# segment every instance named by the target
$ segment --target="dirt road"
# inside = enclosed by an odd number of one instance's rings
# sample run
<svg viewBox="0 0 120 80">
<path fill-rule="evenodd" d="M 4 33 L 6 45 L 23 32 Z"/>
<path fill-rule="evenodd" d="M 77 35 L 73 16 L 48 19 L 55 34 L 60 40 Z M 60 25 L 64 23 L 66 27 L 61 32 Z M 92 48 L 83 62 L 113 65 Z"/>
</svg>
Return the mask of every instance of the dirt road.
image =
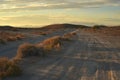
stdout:
<svg viewBox="0 0 120 80">
<path fill-rule="evenodd" d="M 23 75 L 18 77 L 5 79 L 6 80 L 120 80 L 120 47 L 116 47 L 114 44 L 114 42 L 107 41 L 93 34 L 87 33 L 85 31 L 81 31 L 81 30 L 77 32 L 78 38 L 75 40 L 69 43 L 64 44 L 63 50 L 61 52 L 52 54 L 44 58 L 37 58 L 35 57 L 27 59 L 22 67 L 24 68 L 24 73 Z M 119 43 L 117 44 L 120 45 L 119 41 L 115 43 Z M 26 63 L 27 61 L 27 65 Z"/>
</svg>

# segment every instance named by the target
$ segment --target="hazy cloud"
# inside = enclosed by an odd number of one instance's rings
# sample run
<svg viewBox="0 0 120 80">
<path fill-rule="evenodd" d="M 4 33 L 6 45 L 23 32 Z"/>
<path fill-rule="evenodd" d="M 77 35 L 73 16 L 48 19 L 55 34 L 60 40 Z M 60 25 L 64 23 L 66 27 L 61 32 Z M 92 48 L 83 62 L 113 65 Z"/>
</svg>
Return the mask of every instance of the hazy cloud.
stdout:
<svg viewBox="0 0 120 80">
<path fill-rule="evenodd" d="M 120 19 L 116 18 L 106 18 L 103 20 L 107 21 L 111 21 L 114 22 L 112 21 L 116 22 L 120 22 Z"/>
<path fill-rule="evenodd" d="M 56 16 L 52 15 L 32 15 L 26 16 L 28 15 L 24 16 L 12 16 L 4 17 L 0 17 L 0 24 L 6 23 L 12 25 L 12 24 L 25 25 L 29 24 L 30 25 L 42 25 L 48 23 L 46 24 L 55 23 L 55 21 L 58 22 L 62 22 L 60 23 L 67 22 L 72 21 L 70 20 L 74 18 L 74 17 L 69 15 L 63 14 L 60 15 L 54 15 Z M 74 20 L 77 21 L 79 20 Z"/>
<path fill-rule="evenodd" d="M 33 10 L 48 9 L 64 9 L 79 8 L 77 9 L 82 8 L 92 8 L 96 7 L 111 6 L 120 6 L 120 0 L 86 0 L 82 1 L 84 0 L 78 0 L 80 1 L 76 0 L 77 1 L 69 0 L 0 0 L 0 10 L 1 12 L 8 11 L 20 11 L 29 10 Z"/>
</svg>

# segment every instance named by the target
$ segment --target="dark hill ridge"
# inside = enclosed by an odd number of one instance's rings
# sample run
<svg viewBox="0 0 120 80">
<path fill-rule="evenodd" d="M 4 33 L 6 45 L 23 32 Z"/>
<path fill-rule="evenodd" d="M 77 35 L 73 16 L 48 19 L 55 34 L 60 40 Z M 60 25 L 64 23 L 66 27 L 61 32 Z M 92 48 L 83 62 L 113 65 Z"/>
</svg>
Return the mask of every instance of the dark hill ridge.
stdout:
<svg viewBox="0 0 120 80">
<path fill-rule="evenodd" d="M 0 26 L 0 29 L 13 29 L 15 27 L 11 26 Z"/>
<path fill-rule="evenodd" d="M 85 28 L 89 26 L 80 25 L 70 24 L 51 24 L 53 25 L 49 25 L 37 28 L 19 28 L 11 26 L 0 26 L 0 29 L 7 30 L 13 29 L 11 30 L 18 29 L 55 29 L 68 28 Z"/>
<path fill-rule="evenodd" d="M 82 25 L 69 24 L 51 24 L 53 25 L 49 25 L 42 27 L 44 28 L 51 29 L 55 29 L 68 28 L 88 28 L 88 26 Z"/>
<path fill-rule="evenodd" d="M 17 31 L 18 30 L 23 30 L 21 29 L 25 30 L 26 29 L 26 30 L 31 29 L 29 30 L 33 29 L 37 30 L 36 29 L 38 30 L 39 29 L 57 29 L 70 28 L 90 28 L 90 26 L 81 25 L 71 24 L 66 23 L 64 24 L 54 24 L 41 27 L 34 28 L 24 28 L 11 26 L 0 26 L 0 30 L 13 30 Z M 119 30 L 120 26 L 105 26 L 105 27 L 118 28 Z M 98 27 L 102 27 L 104 26 L 98 25 Z"/>
</svg>

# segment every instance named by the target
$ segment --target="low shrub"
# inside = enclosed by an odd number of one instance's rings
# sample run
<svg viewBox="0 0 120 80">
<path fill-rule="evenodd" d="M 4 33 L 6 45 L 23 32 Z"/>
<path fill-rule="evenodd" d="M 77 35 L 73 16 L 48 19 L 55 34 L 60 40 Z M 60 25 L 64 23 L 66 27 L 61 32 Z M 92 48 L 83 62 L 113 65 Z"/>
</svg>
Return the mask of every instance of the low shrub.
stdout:
<svg viewBox="0 0 120 80">
<path fill-rule="evenodd" d="M 74 31 L 75 32 L 71 32 L 71 35 L 76 35 L 78 34 Z"/>
<path fill-rule="evenodd" d="M 15 37 L 9 36 L 7 39 L 7 41 L 16 41 L 18 39 Z"/>
<path fill-rule="evenodd" d="M 15 58 L 20 59 L 26 57 L 34 56 L 38 56 L 39 55 L 44 56 L 44 53 L 42 47 L 37 47 L 36 45 L 28 43 L 23 43 L 25 44 L 20 45 L 17 51 L 17 54 Z"/>
<path fill-rule="evenodd" d="M 24 36 L 22 35 L 16 34 L 18 35 L 13 36 L 9 36 L 5 39 L 8 41 L 13 41 L 20 40 L 24 38 Z"/>
<path fill-rule="evenodd" d="M 26 37 L 24 36 L 26 35 L 24 35 L 20 33 L 15 33 L 3 31 L 0 31 L 0 38 L 1 40 L 5 40 L 6 42 L 13 41 L 20 40 Z"/>
<path fill-rule="evenodd" d="M 76 33 L 77 32 L 73 32 L 65 34 L 61 37 L 65 40 L 71 40 L 75 37 Z"/>
<path fill-rule="evenodd" d="M 73 39 L 76 34 L 76 32 L 72 32 L 65 34 L 61 37 L 62 36 L 55 36 L 47 39 L 42 42 L 42 45 L 45 51 L 56 50 L 60 50 L 61 48 L 61 46 L 64 41 L 68 41 Z"/>
<path fill-rule="evenodd" d="M 55 36 L 50 38 L 49 38 L 45 40 L 42 42 L 44 50 L 47 51 L 54 50 L 52 49 L 59 50 L 60 48 L 62 38 L 59 36 Z"/>
<path fill-rule="evenodd" d="M 42 35 L 47 35 L 49 33 L 47 32 L 32 32 L 33 34 Z"/>
<path fill-rule="evenodd" d="M 18 35 L 20 34 L 16 35 L 17 40 L 20 40 L 24 38 L 24 35 Z"/>
<path fill-rule="evenodd" d="M 4 57 L 5 58 L 0 58 L 0 78 L 3 78 L 11 76 L 17 76 L 21 74 L 22 72 L 22 71 L 18 65 L 12 61 L 11 62 L 8 58 Z"/>
<path fill-rule="evenodd" d="M 68 34 L 67 34 L 63 37 L 59 36 L 55 36 L 47 39 L 40 43 L 36 44 L 25 43 L 19 46 L 18 50 L 17 51 L 17 56 L 16 54 L 15 59 L 20 59 L 25 57 L 36 56 L 40 56 L 38 55 L 43 56 L 45 56 L 47 52 L 52 51 L 59 51 L 61 49 L 61 45 L 62 45 L 66 38 L 67 37 L 68 38 L 75 35 L 75 33 L 70 33 Z"/>
<path fill-rule="evenodd" d="M 94 24 L 93 29 L 97 29 L 106 28 L 108 26 L 102 25 L 95 25 Z"/>
</svg>

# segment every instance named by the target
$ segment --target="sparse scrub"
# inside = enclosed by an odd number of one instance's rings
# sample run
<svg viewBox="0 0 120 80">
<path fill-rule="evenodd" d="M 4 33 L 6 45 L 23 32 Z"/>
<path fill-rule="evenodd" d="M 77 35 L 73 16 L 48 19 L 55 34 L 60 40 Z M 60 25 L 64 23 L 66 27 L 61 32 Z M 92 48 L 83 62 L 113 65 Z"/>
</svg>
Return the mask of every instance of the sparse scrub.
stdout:
<svg viewBox="0 0 120 80">
<path fill-rule="evenodd" d="M 25 43 L 19 46 L 16 57 L 14 58 L 19 59 L 26 57 L 35 56 L 40 56 L 38 55 L 43 56 L 48 52 L 51 51 L 59 51 L 61 48 L 62 43 L 66 40 L 66 38 L 67 36 L 67 40 L 69 38 L 73 38 L 71 37 L 77 34 L 74 32 L 68 34 L 67 33 L 65 37 L 57 36 L 56 36 L 49 38 L 38 44 L 35 44 Z"/>
<path fill-rule="evenodd" d="M 75 32 L 71 32 L 71 35 L 76 35 L 78 34 L 74 31 Z"/>
<path fill-rule="evenodd" d="M 86 31 L 90 33 L 93 33 L 101 37 L 112 36 L 118 36 L 119 38 L 120 34 L 120 26 L 116 27 L 118 26 L 109 27 L 111 26 L 107 26 L 105 27 L 99 28 L 97 29 L 93 27 L 88 29 L 83 29 Z"/>
<path fill-rule="evenodd" d="M 102 25 L 94 25 L 93 28 L 94 29 L 106 28 L 108 26 Z"/>
<path fill-rule="evenodd" d="M 19 40 L 23 39 L 25 36 L 22 34 L 9 32 L 5 32 L 1 31 L 0 34 L 0 42 L 1 44 L 3 42 L 4 44 L 4 40 L 6 42 Z"/>
<path fill-rule="evenodd" d="M 49 38 L 45 40 L 41 43 L 40 42 L 40 46 L 39 44 L 35 44 L 25 43 L 20 45 L 17 51 L 17 56 L 16 54 L 15 59 L 19 59 L 18 60 L 25 57 L 36 56 L 46 56 L 44 55 L 48 52 L 47 51 L 55 50 L 53 49 L 58 50 L 60 50 L 61 43 L 61 39 L 62 40 L 60 36 L 54 36 L 56 37 Z"/>
<path fill-rule="evenodd" d="M 24 35 L 17 34 L 19 35 L 16 35 L 17 40 L 20 40 L 24 38 Z"/>
<path fill-rule="evenodd" d="M 43 56 L 44 56 L 44 53 L 42 47 L 37 47 L 36 45 L 28 43 L 23 43 L 25 44 L 20 45 L 18 49 L 17 54 L 15 58 L 18 59 L 20 59 L 25 57 L 36 56 L 40 56 L 38 55 Z"/>
<path fill-rule="evenodd" d="M 72 38 L 71 34 L 67 33 L 69 34 L 64 34 L 63 37 L 63 39 L 67 40 L 71 40 L 71 36 Z"/>
<path fill-rule="evenodd" d="M 47 30 L 46 32 L 32 32 L 33 34 L 40 35 L 47 35 L 48 34 Z"/>
<path fill-rule="evenodd" d="M 75 37 L 76 33 L 77 32 L 73 32 L 65 34 L 64 34 L 62 38 L 65 40 L 71 40 Z"/>
<path fill-rule="evenodd" d="M 59 50 L 60 49 L 61 43 L 62 38 L 59 36 L 55 36 L 50 38 L 49 38 L 45 40 L 42 42 L 44 50 L 47 51 L 54 50 L 52 49 Z"/>
<path fill-rule="evenodd" d="M 18 39 L 15 37 L 10 36 L 5 40 L 10 41 L 16 41 Z"/>
<path fill-rule="evenodd" d="M 20 75 L 22 71 L 18 65 L 12 61 L 11 61 L 7 58 L 3 57 L 5 58 L 0 58 L 0 78 L 3 78 L 11 76 L 15 76 Z"/>
<path fill-rule="evenodd" d="M 61 48 L 62 43 L 65 41 L 73 40 L 71 39 L 77 34 L 74 32 L 70 32 L 72 33 L 65 34 L 65 35 L 61 37 L 62 36 L 55 36 L 47 39 L 42 42 L 42 45 L 45 51 L 58 50 L 62 49 Z"/>
<path fill-rule="evenodd" d="M 13 36 L 9 36 L 5 39 L 8 41 L 13 41 L 20 40 L 24 38 L 24 36 L 19 34 L 17 34 Z"/>
</svg>

